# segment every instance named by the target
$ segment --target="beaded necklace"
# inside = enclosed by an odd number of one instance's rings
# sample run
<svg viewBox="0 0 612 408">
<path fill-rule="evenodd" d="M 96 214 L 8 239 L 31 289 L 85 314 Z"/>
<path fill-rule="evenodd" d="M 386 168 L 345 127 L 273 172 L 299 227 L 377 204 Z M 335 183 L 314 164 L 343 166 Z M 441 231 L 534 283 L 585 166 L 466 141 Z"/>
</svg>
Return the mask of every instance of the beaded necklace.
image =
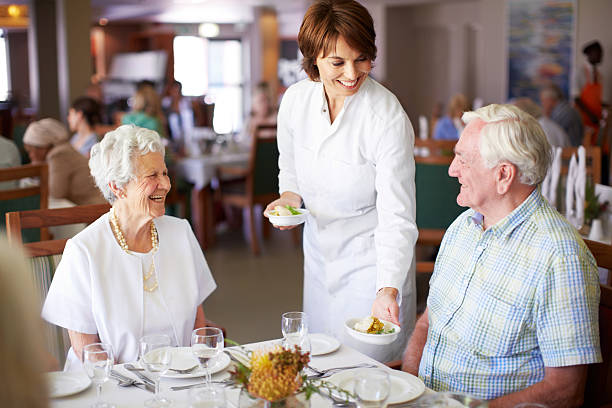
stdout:
<svg viewBox="0 0 612 408">
<path fill-rule="evenodd" d="M 110 220 L 112 228 L 121 248 L 127 253 L 129 253 L 129 248 L 122 232 L 120 229 L 118 220 L 113 208 L 111 206 L 110 213 Z M 143 287 L 146 292 L 154 292 L 158 287 L 158 281 L 155 275 L 155 268 L 154 261 L 153 258 L 147 274 L 143 273 Z M 152 249 L 152 256 L 156 253 L 159 247 L 158 234 L 153 222 L 151 220 L 150 226 Z M 156 281 L 151 285 L 147 287 L 147 281 L 152 278 Z"/>
</svg>

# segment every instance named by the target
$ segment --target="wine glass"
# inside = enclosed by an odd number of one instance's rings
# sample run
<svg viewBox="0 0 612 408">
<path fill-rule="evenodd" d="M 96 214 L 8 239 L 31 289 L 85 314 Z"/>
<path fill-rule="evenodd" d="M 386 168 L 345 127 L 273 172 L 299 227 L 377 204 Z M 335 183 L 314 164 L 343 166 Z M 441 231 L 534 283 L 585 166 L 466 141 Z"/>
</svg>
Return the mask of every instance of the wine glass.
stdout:
<svg viewBox="0 0 612 408">
<path fill-rule="evenodd" d="M 106 343 L 94 343 L 88 345 L 83 348 L 82 356 L 84 369 L 89 377 L 96 386 L 96 395 L 97 393 L 96 403 L 91 407 L 96 408 L 107 408 L 114 407 L 114 405 L 101 401 L 100 397 L 102 386 L 109 378 L 110 372 L 114 363 L 114 357 L 111 345 Z"/>
<path fill-rule="evenodd" d="M 299 346 L 302 352 L 310 352 L 311 347 L 308 335 L 307 315 L 303 312 L 287 312 L 282 314 L 281 323 L 281 329 L 283 336 L 283 347 L 286 349 L 292 349 L 295 345 Z"/>
<path fill-rule="evenodd" d="M 145 336 L 140 339 L 140 362 L 149 374 L 153 377 L 155 384 L 155 394 L 153 398 L 145 402 L 145 407 L 166 407 L 170 405 L 172 401 L 164 397 L 160 393 L 160 386 L 161 376 L 170 368 L 172 357 L 172 340 L 168 335 L 162 334 L 150 335 Z"/>
<path fill-rule="evenodd" d="M 207 387 L 201 388 L 195 388 L 189 391 L 190 404 L 190 408 L 226 408 L 226 400 L 224 388 L 217 385 L 212 385 L 212 384 Z"/>
<path fill-rule="evenodd" d="M 208 386 L 210 386 L 211 378 L 209 367 L 209 361 L 214 358 L 223 350 L 224 344 L 224 339 L 222 329 L 211 327 L 198 328 L 192 332 L 191 345 L 192 352 L 198 361 L 200 365 L 206 372 L 206 382 Z"/>
<path fill-rule="evenodd" d="M 388 371 L 381 369 L 365 369 L 359 371 L 355 385 L 355 393 L 357 397 L 357 406 L 366 408 L 385 407 L 388 398 L 390 393 L 390 381 Z"/>
</svg>

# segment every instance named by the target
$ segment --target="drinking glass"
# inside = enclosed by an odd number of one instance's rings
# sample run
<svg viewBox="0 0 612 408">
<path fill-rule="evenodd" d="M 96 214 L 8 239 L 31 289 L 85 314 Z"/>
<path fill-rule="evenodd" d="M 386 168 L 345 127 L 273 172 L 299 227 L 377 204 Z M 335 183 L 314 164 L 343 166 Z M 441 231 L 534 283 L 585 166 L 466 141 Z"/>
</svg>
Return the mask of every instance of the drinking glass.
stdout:
<svg viewBox="0 0 612 408">
<path fill-rule="evenodd" d="M 140 339 L 140 362 L 153 379 L 155 383 L 155 394 L 153 398 L 145 402 L 145 407 L 169 407 L 172 401 L 162 396 L 160 392 L 160 386 L 161 376 L 170 368 L 173 351 L 171 338 L 168 335 L 162 334 L 150 335 L 145 336 Z"/>
<path fill-rule="evenodd" d="M 224 345 L 224 339 L 222 329 L 211 327 L 198 328 L 192 332 L 191 345 L 192 352 L 198 361 L 200 365 L 206 372 L 206 380 L 207 386 L 210 386 L 211 378 L 209 367 L 209 361 L 222 352 Z"/>
<path fill-rule="evenodd" d="M 97 394 L 96 403 L 91 407 L 96 408 L 107 408 L 114 407 L 114 405 L 101 401 L 100 397 L 102 386 L 109 378 L 110 372 L 114 363 L 114 357 L 111 345 L 106 343 L 95 343 L 87 345 L 83 349 L 82 356 L 84 369 L 89 377 L 96 386 Z"/>
<path fill-rule="evenodd" d="M 354 390 L 357 397 L 357 406 L 366 408 L 385 407 L 388 398 L 390 393 L 390 381 L 388 372 L 382 369 L 365 369 L 358 372 Z"/>
<path fill-rule="evenodd" d="M 292 349 L 295 345 L 299 346 L 302 352 L 311 352 L 311 347 L 308 335 L 308 326 L 306 313 L 302 312 L 287 312 L 282 314 L 281 325 L 281 329 L 283 336 L 283 347 L 286 349 Z"/>
<path fill-rule="evenodd" d="M 224 388 L 219 386 L 211 385 L 203 388 L 195 388 L 191 390 L 189 394 L 190 402 L 190 408 L 226 408 L 226 400 Z"/>
</svg>

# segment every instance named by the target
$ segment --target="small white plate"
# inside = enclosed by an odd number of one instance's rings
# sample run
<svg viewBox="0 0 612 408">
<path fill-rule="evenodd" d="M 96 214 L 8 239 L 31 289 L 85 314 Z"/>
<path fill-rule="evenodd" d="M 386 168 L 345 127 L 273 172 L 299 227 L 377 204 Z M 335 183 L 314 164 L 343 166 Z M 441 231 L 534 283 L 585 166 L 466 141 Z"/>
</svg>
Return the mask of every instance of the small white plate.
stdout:
<svg viewBox="0 0 612 408">
<path fill-rule="evenodd" d="M 91 379 L 83 372 L 75 371 L 77 372 L 67 372 L 58 371 L 54 372 L 50 372 L 46 373 L 50 396 L 52 398 L 60 398 L 78 393 L 88 388 L 91 383 Z"/>
<path fill-rule="evenodd" d="M 390 393 L 386 404 L 394 404 L 407 402 L 417 398 L 425 392 L 425 384 L 418 378 L 406 372 L 388 369 L 391 386 Z M 355 369 L 342 371 L 331 376 L 327 380 L 331 383 L 353 394 L 354 392 L 355 381 L 361 370 L 368 370 L 366 369 Z"/>
<path fill-rule="evenodd" d="M 340 346 L 340 342 L 336 339 L 330 336 L 320 333 L 314 333 L 309 335 L 311 346 L 311 356 L 316 356 L 331 353 L 337 350 Z"/>
<path fill-rule="evenodd" d="M 350 318 L 345 323 L 345 328 L 349 335 L 358 340 L 366 343 L 378 345 L 386 345 L 391 343 L 395 341 L 401 331 L 400 327 L 390 322 L 384 320 L 380 320 L 386 325 L 390 325 L 396 330 L 392 333 L 386 334 L 375 334 L 365 333 L 355 330 L 354 327 L 357 322 L 361 320 L 360 318 Z"/>
<path fill-rule="evenodd" d="M 180 369 L 187 369 L 196 365 L 198 365 L 198 361 L 193 354 L 190 347 L 178 347 L 173 349 L 171 368 Z M 212 360 L 209 361 L 209 369 L 211 374 L 214 374 L 223 370 L 229 366 L 230 362 L 229 356 L 223 352 L 222 352 Z M 179 379 L 184 378 L 192 378 L 205 376 L 206 374 L 205 370 L 199 367 L 189 374 L 182 374 L 169 370 L 162 376 L 166 378 L 175 378 Z"/>
<path fill-rule="evenodd" d="M 267 212 L 264 212 L 264 216 L 267 217 L 270 222 L 271 223 L 276 226 L 295 226 L 304 223 L 309 213 L 308 209 L 300 208 L 296 208 L 296 212 L 297 211 L 301 213 L 298 215 L 282 216 L 277 216 L 271 215 Z"/>
</svg>

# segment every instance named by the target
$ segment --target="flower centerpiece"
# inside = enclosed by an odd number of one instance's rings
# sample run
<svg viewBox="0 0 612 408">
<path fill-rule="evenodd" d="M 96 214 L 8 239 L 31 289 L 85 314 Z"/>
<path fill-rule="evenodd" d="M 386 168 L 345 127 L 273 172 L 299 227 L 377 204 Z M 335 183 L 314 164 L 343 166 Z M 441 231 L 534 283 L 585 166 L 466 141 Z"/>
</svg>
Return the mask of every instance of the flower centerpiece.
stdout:
<svg viewBox="0 0 612 408">
<path fill-rule="evenodd" d="M 235 370 L 230 373 L 236 384 L 242 387 L 240 403 L 240 408 L 244 408 L 243 405 L 254 406 L 260 406 L 265 408 L 278 407 L 299 407 L 308 406 L 311 395 L 315 392 L 322 393 L 321 388 L 329 392 L 333 389 L 337 389 L 334 385 L 316 379 L 310 378 L 302 373 L 303 368 L 310 362 L 309 352 L 302 353 L 299 346 L 295 346 L 293 350 L 289 350 L 277 345 L 268 348 L 251 351 L 243 349 L 248 358 L 248 365 L 237 362 Z M 345 394 L 347 400 L 350 394 L 342 390 L 337 390 Z"/>
</svg>

